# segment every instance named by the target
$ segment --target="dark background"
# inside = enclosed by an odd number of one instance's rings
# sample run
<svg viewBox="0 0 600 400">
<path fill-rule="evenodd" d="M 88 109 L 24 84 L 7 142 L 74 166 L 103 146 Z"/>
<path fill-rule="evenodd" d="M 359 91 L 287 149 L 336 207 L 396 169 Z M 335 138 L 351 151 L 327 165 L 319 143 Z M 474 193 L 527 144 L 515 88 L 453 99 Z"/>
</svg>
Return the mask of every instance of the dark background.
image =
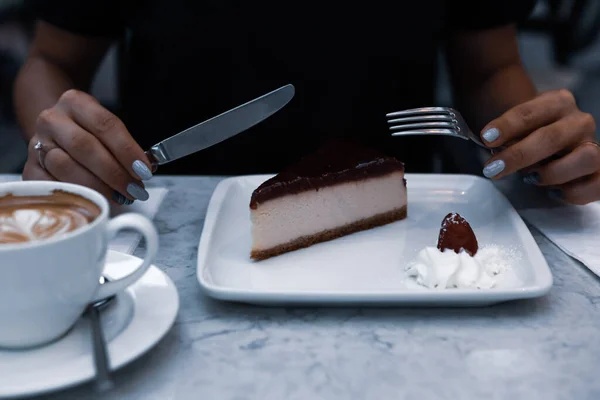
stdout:
<svg viewBox="0 0 600 400">
<path fill-rule="evenodd" d="M 520 43 L 522 56 L 526 66 L 539 90 L 566 88 L 573 91 L 581 108 L 600 120 L 600 41 L 597 36 L 600 31 L 600 0 L 538 0 L 538 4 L 529 21 L 520 26 Z M 19 67 L 25 58 L 33 20 L 22 0 L 0 0 L 0 173 L 20 173 L 26 156 L 26 146 L 21 137 L 15 121 L 12 105 L 12 83 Z M 116 49 L 111 49 L 99 71 L 91 93 L 110 109 L 117 102 L 115 83 L 115 68 L 118 58 Z M 438 90 L 438 105 L 451 105 L 451 93 L 442 67 Z M 465 143 L 450 139 L 449 146 L 456 147 L 456 155 Z M 475 172 L 479 167 L 471 162 L 463 167 L 466 172 Z M 486 156 L 482 153 L 480 159 L 482 163 Z M 444 166 L 440 164 L 437 169 L 442 170 Z"/>
</svg>

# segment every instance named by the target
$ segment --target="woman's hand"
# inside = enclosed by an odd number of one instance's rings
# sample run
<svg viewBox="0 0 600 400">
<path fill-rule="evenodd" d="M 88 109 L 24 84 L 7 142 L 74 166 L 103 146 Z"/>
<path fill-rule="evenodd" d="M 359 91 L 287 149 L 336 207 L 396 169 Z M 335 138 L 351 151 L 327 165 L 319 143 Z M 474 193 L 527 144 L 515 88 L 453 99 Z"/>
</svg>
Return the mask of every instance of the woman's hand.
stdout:
<svg viewBox="0 0 600 400">
<path fill-rule="evenodd" d="M 557 90 L 543 93 L 531 100 L 509 110 L 498 118 L 490 122 L 482 131 L 481 137 L 490 148 L 507 147 L 496 153 L 486 164 L 483 172 L 486 177 L 496 179 L 521 170 L 526 183 L 547 187 L 552 195 L 572 204 L 585 204 L 600 199 L 600 147 L 595 140 L 596 123 L 592 116 L 579 110 L 572 94 L 566 90 Z"/>
<path fill-rule="evenodd" d="M 99 104 L 91 95 L 75 90 L 68 90 L 61 97 L 55 106 L 42 112 L 37 119 L 36 132 L 28 146 L 28 158 L 23 171 L 23 180 L 55 180 L 74 183 L 93 188 L 117 204 L 130 204 L 136 199 L 144 201 L 148 199 L 148 194 L 141 181 L 152 178 L 149 162 L 142 149 L 131 136 L 122 121 Z"/>
</svg>

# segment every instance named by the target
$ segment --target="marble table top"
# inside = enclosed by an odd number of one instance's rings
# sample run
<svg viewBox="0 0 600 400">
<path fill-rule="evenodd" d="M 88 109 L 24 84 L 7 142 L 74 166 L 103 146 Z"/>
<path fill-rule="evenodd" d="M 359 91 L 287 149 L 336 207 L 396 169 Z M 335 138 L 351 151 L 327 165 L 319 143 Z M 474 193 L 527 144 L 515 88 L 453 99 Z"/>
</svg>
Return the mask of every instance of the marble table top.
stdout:
<svg viewBox="0 0 600 400">
<path fill-rule="evenodd" d="M 554 285 L 549 294 L 542 298 L 471 309 L 268 308 L 219 302 L 203 296 L 196 279 L 196 252 L 208 202 L 220 178 L 198 177 L 158 177 L 151 181 L 152 186 L 165 186 L 170 190 L 155 219 L 161 238 L 161 247 L 155 263 L 171 277 L 179 290 L 181 306 L 175 325 L 162 341 L 146 355 L 114 373 L 116 388 L 110 393 L 99 394 L 88 384 L 37 398 L 44 399 L 236 399 L 303 399 L 416 399 L 421 400 L 436 399 L 600 399 L 600 281 L 595 275 L 560 251 L 536 231 L 532 231 L 554 273 Z M 135 254 L 142 255 L 144 250 L 138 249 Z"/>
</svg>

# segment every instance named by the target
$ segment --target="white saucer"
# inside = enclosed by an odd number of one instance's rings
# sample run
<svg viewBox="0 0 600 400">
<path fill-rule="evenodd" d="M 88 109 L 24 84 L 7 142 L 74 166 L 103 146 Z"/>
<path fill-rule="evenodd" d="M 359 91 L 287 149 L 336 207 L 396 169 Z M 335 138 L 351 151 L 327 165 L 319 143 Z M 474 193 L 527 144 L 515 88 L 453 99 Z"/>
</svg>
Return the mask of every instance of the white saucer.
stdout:
<svg viewBox="0 0 600 400">
<path fill-rule="evenodd" d="M 114 302 L 101 312 L 101 321 L 105 337 L 108 343 L 109 358 L 112 371 L 119 368 L 139 357 L 151 348 L 166 334 L 173 324 L 179 308 L 179 299 L 176 287 L 169 277 L 155 266 L 151 267 L 141 279 L 118 296 Z M 20 396 L 27 396 L 69 387 L 93 379 L 95 372 L 91 343 L 92 338 L 87 318 L 82 318 L 65 337 L 49 345 L 40 348 L 23 351 L 14 351 L 0 350 L 0 398 L 12 398 Z M 140 259 L 131 255 L 110 251 L 107 255 L 107 277 L 116 279 L 129 273 L 139 265 Z"/>
</svg>

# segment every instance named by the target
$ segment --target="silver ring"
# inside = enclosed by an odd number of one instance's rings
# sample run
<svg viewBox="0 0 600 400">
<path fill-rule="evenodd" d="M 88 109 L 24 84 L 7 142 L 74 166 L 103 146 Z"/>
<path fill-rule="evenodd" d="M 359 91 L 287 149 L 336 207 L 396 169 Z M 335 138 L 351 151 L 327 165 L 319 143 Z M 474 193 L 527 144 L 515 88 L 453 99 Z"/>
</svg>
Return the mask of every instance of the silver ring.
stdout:
<svg viewBox="0 0 600 400">
<path fill-rule="evenodd" d="M 41 167 L 45 170 L 46 170 L 46 168 L 44 164 L 44 157 L 47 152 L 44 148 L 43 144 L 38 140 L 36 144 L 34 145 L 34 149 L 37 150 L 38 154 L 38 161 Z"/>
<path fill-rule="evenodd" d="M 599 149 L 600 147 L 600 143 L 598 141 L 594 140 L 586 140 L 588 141 L 581 142 L 580 145 L 587 144 L 592 144 L 598 147 Z"/>
</svg>

